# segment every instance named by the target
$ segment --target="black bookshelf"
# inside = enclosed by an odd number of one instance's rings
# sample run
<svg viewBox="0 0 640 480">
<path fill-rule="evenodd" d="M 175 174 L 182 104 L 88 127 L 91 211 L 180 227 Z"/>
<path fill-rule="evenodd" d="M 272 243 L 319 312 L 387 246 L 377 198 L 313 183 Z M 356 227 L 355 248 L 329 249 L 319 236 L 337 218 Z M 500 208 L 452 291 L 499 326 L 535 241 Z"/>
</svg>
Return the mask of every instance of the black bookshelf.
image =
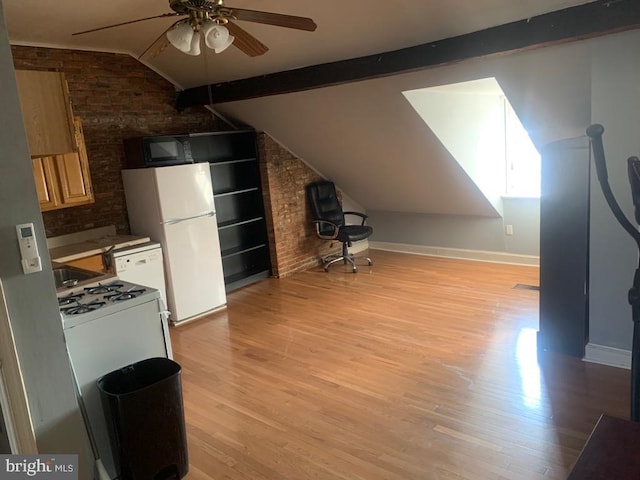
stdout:
<svg viewBox="0 0 640 480">
<path fill-rule="evenodd" d="M 255 132 L 250 130 L 244 131 L 220 132 L 190 135 L 192 156 L 196 162 L 208 162 L 210 166 L 217 217 L 219 235 L 226 290 L 231 291 L 269 276 L 271 272 L 270 258 L 259 167 L 257 153 Z"/>
</svg>

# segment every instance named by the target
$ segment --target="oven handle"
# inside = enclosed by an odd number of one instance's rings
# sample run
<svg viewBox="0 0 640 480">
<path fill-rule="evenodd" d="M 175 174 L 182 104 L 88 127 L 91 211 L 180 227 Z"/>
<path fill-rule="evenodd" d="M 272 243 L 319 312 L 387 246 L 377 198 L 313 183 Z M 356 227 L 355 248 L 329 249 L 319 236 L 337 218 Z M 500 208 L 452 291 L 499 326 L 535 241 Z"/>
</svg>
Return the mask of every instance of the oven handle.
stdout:
<svg viewBox="0 0 640 480">
<path fill-rule="evenodd" d="M 169 318 L 171 313 L 166 307 L 162 298 L 159 299 L 160 309 L 160 319 L 164 338 L 165 342 L 165 347 L 168 359 L 173 359 L 173 354 L 170 337 L 169 328 Z"/>
</svg>

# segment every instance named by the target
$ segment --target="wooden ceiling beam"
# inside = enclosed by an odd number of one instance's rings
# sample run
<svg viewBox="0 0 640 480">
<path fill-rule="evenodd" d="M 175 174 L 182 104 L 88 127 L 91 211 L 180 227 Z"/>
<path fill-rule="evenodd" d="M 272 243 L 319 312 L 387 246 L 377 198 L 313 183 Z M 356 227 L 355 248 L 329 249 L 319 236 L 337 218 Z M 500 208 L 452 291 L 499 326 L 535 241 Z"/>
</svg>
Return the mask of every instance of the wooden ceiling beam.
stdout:
<svg viewBox="0 0 640 480">
<path fill-rule="evenodd" d="M 190 88 L 178 93 L 176 103 L 177 110 L 198 105 L 210 105 L 259 97 L 289 93 L 376 78 L 450 64 L 470 59 L 520 51 L 595 37 L 640 27 L 640 0 L 598 0 L 593 2 L 548 13 L 479 31 L 412 47 L 363 57 L 327 63 L 233 81 Z"/>
</svg>

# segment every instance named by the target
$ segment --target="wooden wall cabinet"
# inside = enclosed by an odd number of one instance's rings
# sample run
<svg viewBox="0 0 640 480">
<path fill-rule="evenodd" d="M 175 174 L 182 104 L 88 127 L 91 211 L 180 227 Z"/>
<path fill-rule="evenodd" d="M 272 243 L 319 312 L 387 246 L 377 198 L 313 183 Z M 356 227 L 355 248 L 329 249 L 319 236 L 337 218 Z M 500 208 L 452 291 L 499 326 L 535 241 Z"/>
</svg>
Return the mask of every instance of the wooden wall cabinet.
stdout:
<svg viewBox="0 0 640 480">
<path fill-rule="evenodd" d="M 26 70 L 16 70 L 16 77 L 22 112 L 31 156 L 38 157 L 69 153 L 77 150 L 76 142 L 74 138 L 74 120 L 66 81 L 63 73 L 57 72 Z"/>
<path fill-rule="evenodd" d="M 60 203 L 60 194 L 57 185 L 57 176 L 55 166 L 55 158 L 50 156 L 32 158 L 32 163 L 36 190 L 41 210 L 44 211 L 56 208 Z"/>
<path fill-rule="evenodd" d="M 38 156 L 32 158 L 35 185 L 41 209 L 45 211 L 93 203 L 94 199 L 83 132 L 80 118 L 75 118 L 74 123 L 75 151 L 58 155 Z"/>
</svg>

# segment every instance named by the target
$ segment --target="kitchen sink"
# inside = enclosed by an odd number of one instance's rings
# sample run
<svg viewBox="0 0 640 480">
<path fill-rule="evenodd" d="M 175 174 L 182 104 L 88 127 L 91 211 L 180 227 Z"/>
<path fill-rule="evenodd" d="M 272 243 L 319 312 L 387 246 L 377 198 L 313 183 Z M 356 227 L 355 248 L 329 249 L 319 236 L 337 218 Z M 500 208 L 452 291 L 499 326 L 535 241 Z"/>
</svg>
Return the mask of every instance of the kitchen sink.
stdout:
<svg viewBox="0 0 640 480">
<path fill-rule="evenodd" d="M 53 269 L 53 271 L 56 289 L 65 288 L 71 288 L 79 284 L 79 283 L 100 278 L 105 276 L 105 274 L 70 266 L 61 266 Z"/>
</svg>

